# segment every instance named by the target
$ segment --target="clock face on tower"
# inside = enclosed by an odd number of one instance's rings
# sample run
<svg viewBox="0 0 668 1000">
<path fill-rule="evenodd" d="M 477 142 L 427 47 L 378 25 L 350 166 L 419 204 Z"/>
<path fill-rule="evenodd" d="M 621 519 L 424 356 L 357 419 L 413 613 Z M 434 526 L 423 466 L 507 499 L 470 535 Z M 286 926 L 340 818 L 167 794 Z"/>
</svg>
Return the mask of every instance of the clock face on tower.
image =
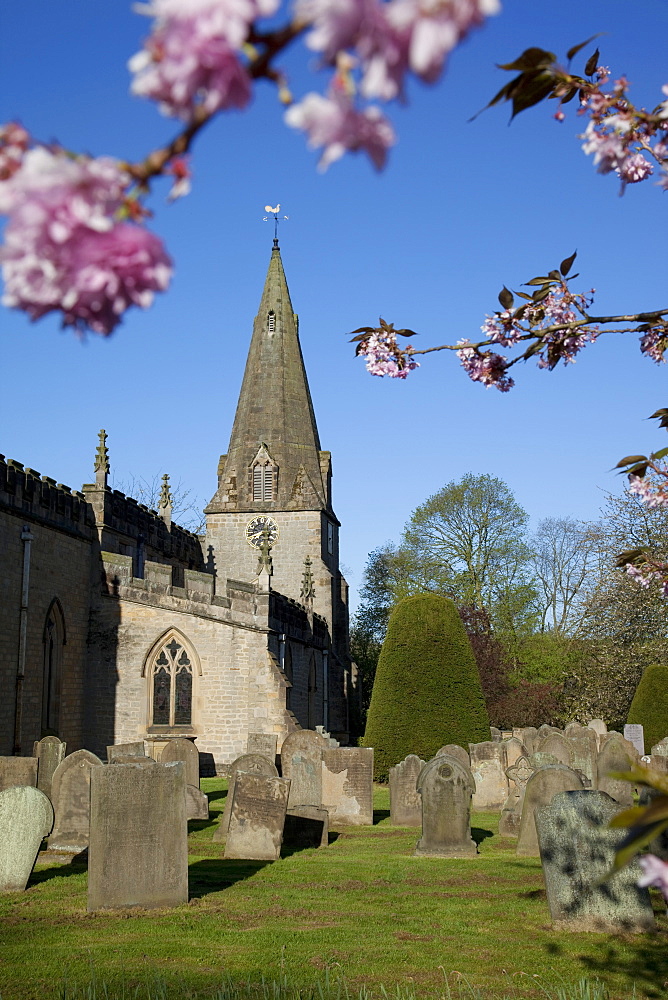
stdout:
<svg viewBox="0 0 668 1000">
<path fill-rule="evenodd" d="M 275 521 L 267 515 L 262 514 L 255 517 L 247 523 L 245 533 L 246 539 L 251 546 L 258 547 L 262 541 L 265 529 L 266 528 L 268 532 L 268 538 L 271 545 L 275 544 L 279 534 L 279 530 Z"/>
</svg>

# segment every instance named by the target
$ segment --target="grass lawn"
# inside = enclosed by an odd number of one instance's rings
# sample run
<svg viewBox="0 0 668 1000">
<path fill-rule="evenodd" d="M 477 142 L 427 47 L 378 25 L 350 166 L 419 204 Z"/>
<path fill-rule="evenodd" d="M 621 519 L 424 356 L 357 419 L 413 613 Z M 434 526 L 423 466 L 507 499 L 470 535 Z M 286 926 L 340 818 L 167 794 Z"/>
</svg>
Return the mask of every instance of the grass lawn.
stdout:
<svg viewBox="0 0 668 1000">
<path fill-rule="evenodd" d="M 444 975 L 454 984 L 460 972 L 482 997 L 552 997 L 555 984 L 597 977 L 607 985 L 611 1000 L 668 997 L 668 921 L 659 895 L 654 896 L 659 930 L 651 935 L 566 934 L 551 931 L 539 861 L 515 857 L 515 842 L 497 837 L 498 816 L 473 815 L 473 836 L 479 843 L 479 858 L 462 861 L 411 857 L 420 831 L 390 826 L 388 790 L 377 787 L 375 826 L 341 830 L 327 848 L 297 851 L 274 864 L 222 859 L 223 847 L 210 839 L 225 797 L 225 781 L 209 778 L 201 783 L 210 797 L 211 821 L 190 823 L 190 903 L 173 910 L 86 912 L 86 863 L 55 863 L 42 855 L 25 893 L 0 895 L 0 997 L 4 1000 L 50 1000 L 71 995 L 92 997 L 91 978 L 109 987 L 109 996 L 147 997 L 147 984 L 161 983 L 169 1000 L 211 996 L 221 984 L 284 979 L 297 988 L 344 977 L 350 989 L 403 990 L 422 998 L 447 996 Z M 95 996 L 106 996 L 99 984 Z"/>
</svg>

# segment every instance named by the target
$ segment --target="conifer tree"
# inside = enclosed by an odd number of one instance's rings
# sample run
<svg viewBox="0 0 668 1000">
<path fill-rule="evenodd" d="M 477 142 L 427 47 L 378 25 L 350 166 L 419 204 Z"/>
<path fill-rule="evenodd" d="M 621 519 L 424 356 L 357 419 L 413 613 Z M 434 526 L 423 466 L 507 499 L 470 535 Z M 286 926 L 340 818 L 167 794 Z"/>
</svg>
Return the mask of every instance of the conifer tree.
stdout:
<svg viewBox="0 0 668 1000">
<path fill-rule="evenodd" d="M 654 664 L 647 667 L 643 673 L 633 698 L 628 715 L 628 722 L 643 725 L 645 748 L 648 754 L 650 749 L 668 734 L 668 665 Z"/>
<path fill-rule="evenodd" d="M 443 744 L 454 743 L 468 749 L 468 743 L 490 739 L 489 722 L 473 651 L 454 603 L 443 595 L 421 594 L 406 598 L 398 604 L 391 614 L 376 673 L 363 744 L 374 748 L 376 780 L 386 780 L 390 769 L 412 752 L 429 760 Z"/>
</svg>

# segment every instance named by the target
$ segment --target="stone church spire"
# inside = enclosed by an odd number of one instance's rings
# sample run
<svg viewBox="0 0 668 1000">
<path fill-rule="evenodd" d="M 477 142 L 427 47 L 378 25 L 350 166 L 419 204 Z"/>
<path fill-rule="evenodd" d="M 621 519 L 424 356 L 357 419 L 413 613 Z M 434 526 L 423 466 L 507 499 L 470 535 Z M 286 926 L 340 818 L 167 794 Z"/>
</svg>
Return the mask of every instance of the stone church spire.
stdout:
<svg viewBox="0 0 668 1000">
<path fill-rule="evenodd" d="M 292 306 L 277 239 L 275 240 L 252 337 L 227 455 L 221 456 L 218 488 L 206 511 L 211 514 L 233 511 L 255 511 L 331 509 L 329 453 L 322 452 L 298 335 L 298 320 Z"/>
</svg>

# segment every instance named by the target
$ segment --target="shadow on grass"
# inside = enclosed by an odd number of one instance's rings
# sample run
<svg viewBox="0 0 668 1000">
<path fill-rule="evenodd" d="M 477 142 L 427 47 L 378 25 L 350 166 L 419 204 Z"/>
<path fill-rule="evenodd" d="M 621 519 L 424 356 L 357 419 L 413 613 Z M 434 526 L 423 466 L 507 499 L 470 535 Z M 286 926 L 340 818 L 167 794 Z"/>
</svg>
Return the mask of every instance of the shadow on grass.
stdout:
<svg viewBox="0 0 668 1000">
<path fill-rule="evenodd" d="M 386 819 L 390 817 L 390 809 L 373 809 L 373 824 L 375 825 Z"/>
<path fill-rule="evenodd" d="M 87 849 L 74 856 L 70 862 L 66 863 L 54 864 L 50 867 L 37 870 L 33 870 L 28 881 L 27 888 L 46 882 L 54 878 L 68 877 L 74 875 L 78 875 L 87 872 L 88 864 L 88 852 Z M 48 863 L 48 859 L 38 860 L 39 864 Z"/>
<path fill-rule="evenodd" d="M 218 790 L 206 793 L 209 801 L 210 802 L 220 799 L 225 799 L 227 796 L 227 790 Z"/>
<path fill-rule="evenodd" d="M 206 859 L 192 863 L 189 867 L 189 898 L 200 898 L 214 892 L 222 891 L 238 882 L 251 877 L 267 865 L 273 863 L 266 861 L 255 861 L 239 859 Z"/>
<path fill-rule="evenodd" d="M 471 827 L 471 833 L 472 839 L 475 841 L 476 845 L 480 845 L 484 840 L 493 836 L 494 835 L 492 831 L 476 827 Z"/>
<path fill-rule="evenodd" d="M 666 955 L 666 933 L 660 933 L 651 935 L 634 935 L 632 944 L 626 939 L 625 947 L 620 947 L 608 941 L 602 942 L 598 954 L 576 956 L 589 976 L 596 974 L 604 978 L 613 974 L 620 976 L 642 990 L 642 995 L 651 998 L 665 998 L 668 992 L 668 959 Z M 575 950 L 572 944 L 570 949 Z"/>
</svg>

